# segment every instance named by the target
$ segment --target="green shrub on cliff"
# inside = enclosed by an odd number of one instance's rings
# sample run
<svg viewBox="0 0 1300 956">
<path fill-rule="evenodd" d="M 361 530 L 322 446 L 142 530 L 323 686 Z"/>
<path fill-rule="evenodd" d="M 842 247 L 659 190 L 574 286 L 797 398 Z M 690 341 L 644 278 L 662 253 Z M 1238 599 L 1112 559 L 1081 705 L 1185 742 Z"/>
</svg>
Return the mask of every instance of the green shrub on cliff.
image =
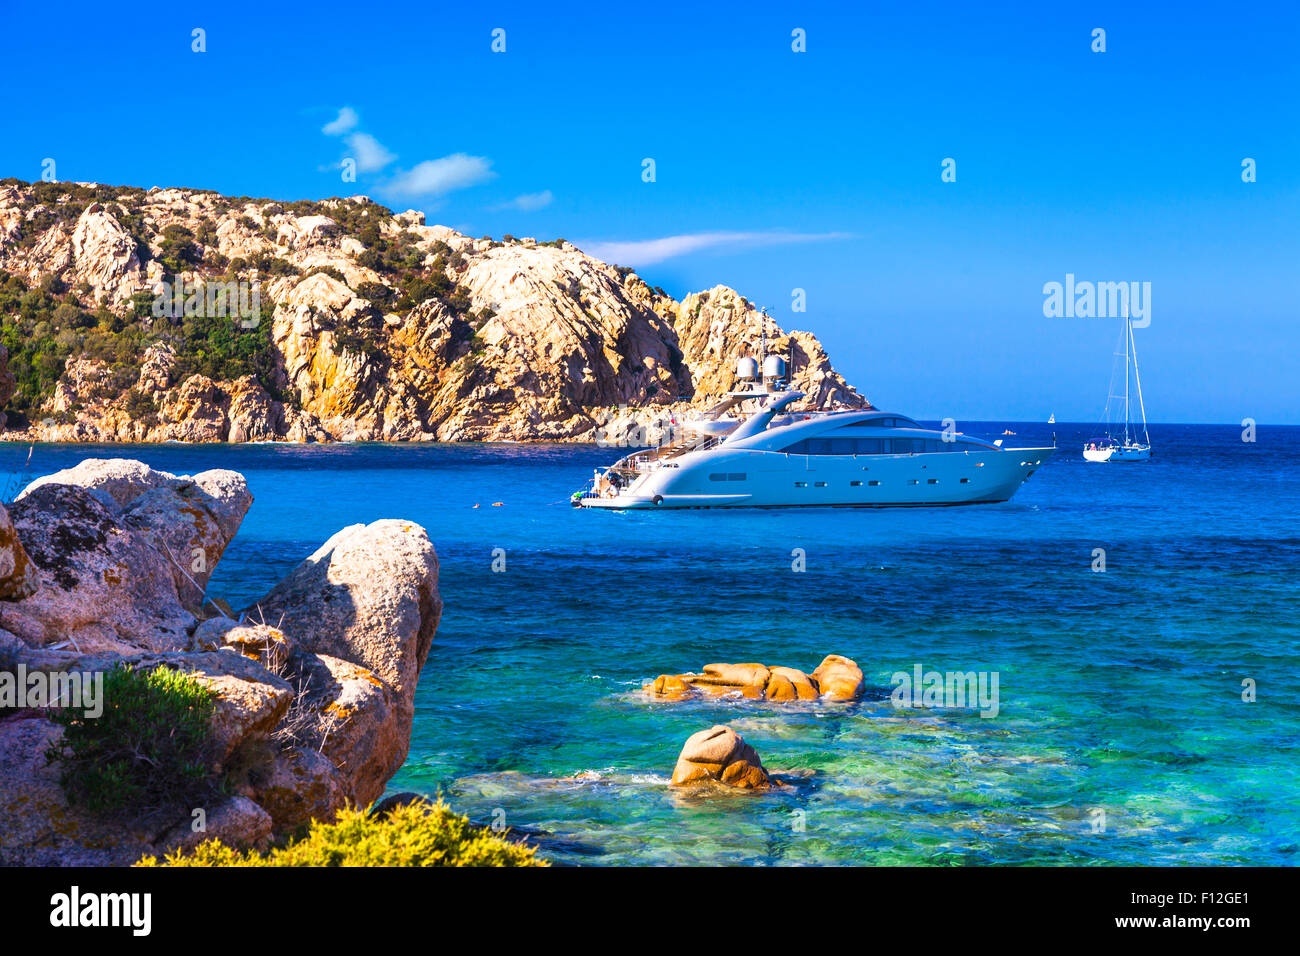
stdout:
<svg viewBox="0 0 1300 956">
<path fill-rule="evenodd" d="M 15 393 L 4 411 L 14 413 L 15 424 L 44 417 L 41 407 L 51 396 L 70 356 L 103 360 L 113 374 L 112 381 L 124 388 L 138 376 L 141 352 L 151 337 L 135 313 L 123 318 L 100 306 L 88 312 L 75 292 L 54 292 L 41 286 L 31 287 L 20 277 L 0 272 L 0 342 L 9 351 L 8 365 L 16 380 Z M 147 314 L 150 296 L 140 308 Z"/>
<path fill-rule="evenodd" d="M 70 357 L 103 361 L 111 374 L 107 384 L 121 394 L 136 381 L 145 349 L 154 342 L 166 341 L 175 348 L 177 381 L 197 372 L 218 381 L 231 381 L 250 374 L 274 397 L 280 398 L 279 352 L 273 341 L 269 307 L 255 328 L 244 328 L 239 319 L 221 315 L 153 318 L 153 294 L 139 291 L 127 304 L 122 316 L 100 305 L 88 312 L 74 293 L 30 286 L 20 277 L 0 272 L 0 343 L 8 349 L 8 365 L 16 380 L 15 393 L 6 407 L 0 409 L 13 414 L 13 425 L 51 417 L 42 408 L 51 397 Z M 269 295 L 262 289 L 261 303 L 269 303 Z"/>
<path fill-rule="evenodd" d="M 359 866 L 406 867 L 547 866 L 546 861 L 537 857 L 534 849 L 509 841 L 488 829 L 474 826 L 467 818 L 453 812 L 440 802 L 428 805 L 409 805 L 396 808 L 383 819 L 358 810 L 340 810 L 335 824 L 315 823 L 303 838 L 265 853 L 235 850 L 215 840 L 204 841 L 190 855 L 177 851 L 160 860 L 152 856 L 144 857 L 136 866 L 155 867 L 325 867 Z"/>
<path fill-rule="evenodd" d="M 70 800 L 93 812 L 144 815 L 151 811 L 196 806 L 214 791 L 216 783 L 211 772 L 211 720 L 215 707 L 215 694 L 195 677 L 163 666 L 145 671 L 121 664 L 104 676 L 101 716 L 89 718 L 82 709 L 69 708 L 52 711 L 52 718 L 65 732 L 47 753 L 47 761 L 61 765 L 61 783 Z"/>
<path fill-rule="evenodd" d="M 256 328 L 244 328 L 238 319 L 202 316 L 184 317 L 175 328 L 157 336 L 172 343 L 176 349 L 176 362 L 173 372 L 178 382 L 193 374 L 202 374 L 216 381 L 232 381 L 246 375 L 252 375 L 274 397 L 279 397 L 278 380 L 278 353 L 272 337 L 273 325 L 268 316 L 260 316 Z"/>
</svg>

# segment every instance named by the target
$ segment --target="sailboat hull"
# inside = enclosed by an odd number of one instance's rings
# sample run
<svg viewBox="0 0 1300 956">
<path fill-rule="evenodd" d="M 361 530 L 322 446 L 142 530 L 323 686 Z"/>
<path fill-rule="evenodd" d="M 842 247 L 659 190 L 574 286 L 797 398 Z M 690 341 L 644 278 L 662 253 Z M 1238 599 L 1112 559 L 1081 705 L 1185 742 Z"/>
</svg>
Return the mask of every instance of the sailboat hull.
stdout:
<svg viewBox="0 0 1300 956">
<path fill-rule="evenodd" d="M 1141 445 L 1127 446 L 1118 448 L 1109 460 L 1112 461 L 1145 461 L 1150 459 L 1151 455 L 1151 450 L 1149 446 Z"/>
<path fill-rule="evenodd" d="M 1132 445 L 1128 446 L 1116 446 L 1097 448 L 1085 448 L 1083 455 L 1084 459 L 1091 462 L 1132 462 L 1149 460 L 1151 456 L 1151 450 L 1149 445 Z"/>
</svg>

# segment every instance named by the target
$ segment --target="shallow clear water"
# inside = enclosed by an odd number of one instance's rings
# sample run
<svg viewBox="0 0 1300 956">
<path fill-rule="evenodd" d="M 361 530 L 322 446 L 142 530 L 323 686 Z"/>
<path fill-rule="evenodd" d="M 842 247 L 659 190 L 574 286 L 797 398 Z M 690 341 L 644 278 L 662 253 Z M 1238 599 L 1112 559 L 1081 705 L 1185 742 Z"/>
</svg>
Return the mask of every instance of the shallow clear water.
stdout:
<svg viewBox="0 0 1300 956">
<path fill-rule="evenodd" d="M 1064 448 L 1007 504 L 944 509 L 704 511 L 619 514 L 570 508 L 567 497 L 617 452 L 588 446 L 35 446 L 31 469 L 40 475 L 94 455 L 127 455 L 177 473 L 224 466 L 244 472 L 257 501 L 213 578 L 212 591 L 239 606 L 253 600 L 342 525 L 385 517 L 411 518 L 426 527 L 440 554 L 444 617 L 420 684 L 410 757 L 390 788 L 438 793 L 478 820 L 546 830 L 560 838 L 546 852 L 558 861 L 592 863 L 932 863 L 1293 864 L 1300 846 L 1300 655 L 1294 581 L 1300 566 L 1300 428 L 1261 428 L 1255 445 L 1228 426 L 1153 426 L 1154 460 L 1146 464 L 1089 465 L 1078 456 L 1092 426 L 1012 424 L 1018 444 L 1048 443 L 1054 430 Z M 861 704 L 648 703 L 637 692 L 643 680 L 717 661 L 762 661 L 810 669 L 832 651 L 857 659 L 874 690 Z M 716 722 L 727 722 L 757 748 L 769 770 L 799 775 L 788 792 L 684 797 L 665 786 L 684 738 Z M 920 663 L 926 670 L 998 672 L 1000 712 L 987 720 L 973 710 L 896 710 L 888 699 L 892 675 Z M 20 468 L 28 447 L 0 446 L 0 468 Z M 1258 702 L 1241 701 L 1245 678 L 1257 681 Z M 1106 572 L 1093 572 L 1094 548 L 1105 548 Z M 795 548 L 806 551 L 806 572 L 791 570 Z M 492 571 L 495 548 L 505 549 L 506 571 Z M 996 436 L 1005 422 L 966 428 Z"/>
</svg>

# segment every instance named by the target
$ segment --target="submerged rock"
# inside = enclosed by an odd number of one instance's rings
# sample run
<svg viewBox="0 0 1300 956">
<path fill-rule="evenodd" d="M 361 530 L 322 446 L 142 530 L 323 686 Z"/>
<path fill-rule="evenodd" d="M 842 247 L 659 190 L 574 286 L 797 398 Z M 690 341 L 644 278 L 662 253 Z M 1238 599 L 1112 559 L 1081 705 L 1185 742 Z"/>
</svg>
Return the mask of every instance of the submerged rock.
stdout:
<svg viewBox="0 0 1300 956">
<path fill-rule="evenodd" d="M 768 789 L 773 785 L 756 751 L 738 734 L 725 725 L 716 725 L 709 729 L 698 732 L 687 739 L 676 764 L 671 780 L 673 786 L 707 783 L 717 783 L 736 788 L 753 790 Z"/>
<path fill-rule="evenodd" d="M 843 656 L 831 654 L 827 656 L 813 673 L 812 678 L 816 681 L 824 696 L 833 700 L 855 700 L 862 696 L 865 689 L 864 675 L 856 662 Z"/>
<path fill-rule="evenodd" d="M 706 695 L 721 696 L 738 696 L 749 699 L 783 702 L 816 700 L 820 698 L 836 701 L 850 701 L 859 699 L 865 691 L 864 675 L 855 662 L 839 655 L 828 655 L 811 675 L 794 668 L 750 663 L 735 664 L 719 663 L 705 665 L 701 674 L 662 674 L 642 689 L 647 695 L 660 700 L 682 700 Z"/>
</svg>

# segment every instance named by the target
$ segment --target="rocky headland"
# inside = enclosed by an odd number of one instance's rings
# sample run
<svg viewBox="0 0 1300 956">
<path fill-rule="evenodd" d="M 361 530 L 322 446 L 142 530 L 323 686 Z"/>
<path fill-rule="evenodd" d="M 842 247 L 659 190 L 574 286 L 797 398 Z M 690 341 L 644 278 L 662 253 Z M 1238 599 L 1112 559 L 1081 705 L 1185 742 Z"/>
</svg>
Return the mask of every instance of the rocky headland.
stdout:
<svg viewBox="0 0 1300 956">
<path fill-rule="evenodd" d="M 724 285 L 676 300 L 627 269 L 591 258 L 563 239 L 475 238 L 426 222 L 415 210 L 396 214 L 362 196 L 301 203 L 226 196 L 205 190 L 114 187 L 90 183 L 30 183 L 0 180 L 0 410 L 8 417 L 8 440 L 117 442 L 618 440 L 630 430 L 651 443 L 682 413 L 711 404 L 730 387 L 736 358 L 757 352 L 763 324 L 757 307 Z M 869 403 L 835 371 L 815 335 L 770 324 L 769 349 L 793 359 L 793 385 L 807 394 L 803 407 L 868 407 Z"/>
</svg>

